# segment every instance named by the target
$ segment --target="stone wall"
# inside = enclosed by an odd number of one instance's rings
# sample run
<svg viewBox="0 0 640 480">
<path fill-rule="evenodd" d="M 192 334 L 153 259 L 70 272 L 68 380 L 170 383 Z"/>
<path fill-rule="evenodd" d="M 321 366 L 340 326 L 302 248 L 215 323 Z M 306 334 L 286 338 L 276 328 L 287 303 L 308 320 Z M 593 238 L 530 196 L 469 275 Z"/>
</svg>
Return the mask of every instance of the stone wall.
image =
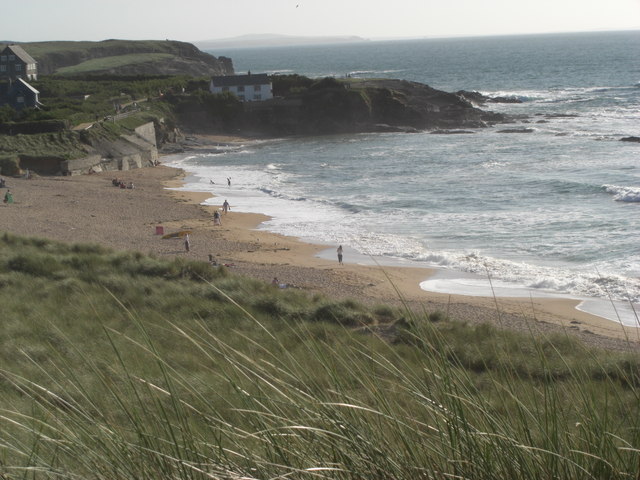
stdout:
<svg viewBox="0 0 640 480">
<path fill-rule="evenodd" d="M 83 158 L 64 161 L 59 164 L 62 175 L 76 175 L 94 172 L 127 170 L 154 165 L 158 158 L 155 128 L 152 121 L 135 129 L 135 134 L 121 137 L 108 145 L 103 145 L 98 148 L 100 151 Z"/>
<path fill-rule="evenodd" d="M 134 130 L 136 134 L 157 149 L 156 135 L 155 127 L 153 121 L 138 127 Z"/>
</svg>

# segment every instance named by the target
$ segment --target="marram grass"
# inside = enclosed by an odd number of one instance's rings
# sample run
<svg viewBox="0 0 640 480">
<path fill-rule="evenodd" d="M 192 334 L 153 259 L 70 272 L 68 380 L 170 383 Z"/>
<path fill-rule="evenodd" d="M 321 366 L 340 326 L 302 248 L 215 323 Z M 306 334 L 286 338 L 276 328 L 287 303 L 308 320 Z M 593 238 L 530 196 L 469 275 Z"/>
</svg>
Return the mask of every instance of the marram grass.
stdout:
<svg viewBox="0 0 640 480">
<path fill-rule="evenodd" d="M 590 350 L 568 337 L 544 338 L 499 331 L 489 326 L 468 326 L 440 315 L 428 317 L 383 306 L 368 309 L 354 302 L 335 302 L 293 291 L 280 291 L 262 283 L 231 276 L 204 263 L 162 260 L 133 253 L 114 252 L 95 246 L 71 246 L 6 235 L 0 239 L 0 299 L 3 308 L 0 361 L 0 478 L 188 479 L 293 478 L 368 479 L 637 479 L 640 468 L 638 356 Z M 352 330 L 359 323 L 374 333 L 378 322 L 392 324 L 385 339 Z"/>
</svg>

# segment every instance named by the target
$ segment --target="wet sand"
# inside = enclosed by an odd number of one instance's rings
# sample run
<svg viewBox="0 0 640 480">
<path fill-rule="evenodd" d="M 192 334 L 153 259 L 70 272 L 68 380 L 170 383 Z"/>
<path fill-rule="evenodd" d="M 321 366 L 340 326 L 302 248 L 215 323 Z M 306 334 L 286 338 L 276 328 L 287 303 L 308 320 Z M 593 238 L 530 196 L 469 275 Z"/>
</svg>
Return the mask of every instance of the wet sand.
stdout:
<svg viewBox="0 0 640 480">
<path fill-rule="evenodd" d="M 169 189 L 183 185 L 184 171 L 162 166 L 141 169 L 68 177 L 7 178 L 7 184 L 14 195 L 15 204 L 0 206 L 1 230 L 20 235 L 43 237 L 68 242 L 97 243 L 116 249 L 134 250 L 159 256 L 179 256 L 207 262 L 210 254 L 220 263 L 228 265 L 231 272 L 270 282 L 275 276 L 282 283 L 311 292 L 318 292 L 334 298 L 351 298 L 369 304 L 407 305 L 420 312 L 443 312 L 456 319 L 471 322 L 490 322 L 501 327 L 545 335 L 557 333 L 574 335 L 589 344 L 615 350 L 640 349 L 640 331 L 575 309 L 578 301 L 540 298 L 526 299 L 478 297 L 432 293 L 421 290 L 418 284 L 433 274 L 432 270 L 419 268 L 366 266 L 347 263 L 339 265 L 337 261 L 318 258 L 317 254 L 327 248 L 257 229 L 266 216 L 232 211 L 222 214 L 222 226 L 213 225 L 212 214 L 217 207 L 200 205 L 204 200 L 213 196 L 212 192 L 184 192 Z M 191 249 L 186 253 L 182 238 L 164 239 L 156 233 L 158 225 L 167 233 L 190 230 Z M 136 186 L 133 190 L 114 187 L 111 181 L 115 176 Z"/>
</svg>

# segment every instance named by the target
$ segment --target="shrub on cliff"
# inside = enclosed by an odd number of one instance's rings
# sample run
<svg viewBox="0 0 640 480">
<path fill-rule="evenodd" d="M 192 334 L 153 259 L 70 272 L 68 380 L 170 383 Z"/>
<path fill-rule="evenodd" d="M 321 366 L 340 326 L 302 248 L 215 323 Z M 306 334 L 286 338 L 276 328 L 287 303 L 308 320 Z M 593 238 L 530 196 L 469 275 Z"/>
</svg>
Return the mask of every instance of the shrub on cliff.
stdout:
<svg viewBox="0 0 640 480">
<path fill-rule="evenodd" d="M 289 75 L 272 75 L 271 78 L 273 90 L 273 95 L 276 97 L 286 96 L 292 94 L 297 94 L 303 92 L 316 82 L 315 81 L 307 77 L 296 74 Z"/>
<path fill-rule="evenodd" d="M 230 130 L 234 128 L 243 111 L 243 106 L 236 96 L 230 93 L 214 94 L 207 91 L 197 90 L 189 95 L 179 95 L 169 94 L 165 95 L 165 101 L 171 105 L 174 112 L 178 117 L 181 124 L 200 129 L 204 127 L 215 128 L 223 130 Z"/>
<path fill-rule="evenodd" d="M 304 123 L 310 132 L 327 133 L 357 131 L 358 125 L 370 122 L 370 108 L 362 95 L 361 91 L 350 89 L 347 84 L 331 77 L 327 77 L 312 84 L 307 91 L 301 95 L 303 106 L 302 110 Z"/>
<path fill-rule="evenodd" d="M 14 175 L 20 173 L 19 162 L 19 157 L 15 156 L 0 156 L 0 175 Z"/>
</svg>

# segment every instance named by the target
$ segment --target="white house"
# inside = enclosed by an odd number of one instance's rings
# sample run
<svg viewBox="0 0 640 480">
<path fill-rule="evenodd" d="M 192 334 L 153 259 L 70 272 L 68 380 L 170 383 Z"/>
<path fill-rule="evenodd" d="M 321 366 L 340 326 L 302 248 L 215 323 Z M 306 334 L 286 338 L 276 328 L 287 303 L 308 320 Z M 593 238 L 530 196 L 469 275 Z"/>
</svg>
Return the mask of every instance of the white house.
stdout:
<svg viewBox="0 0 640 480">
<path fill-rule="evenodd" d="M 252 74 L 250 72 L 246 75 L 240 75 L 220 76 L 212 77 L 210 84 L 210 92 L 215 94 L 226 92 L 230 92 L 236 95 L 238 99 L 244 102 L 253 101 L 261 101 L 273 98 L 272 85 L 267 74 Z"/>
</svg>

